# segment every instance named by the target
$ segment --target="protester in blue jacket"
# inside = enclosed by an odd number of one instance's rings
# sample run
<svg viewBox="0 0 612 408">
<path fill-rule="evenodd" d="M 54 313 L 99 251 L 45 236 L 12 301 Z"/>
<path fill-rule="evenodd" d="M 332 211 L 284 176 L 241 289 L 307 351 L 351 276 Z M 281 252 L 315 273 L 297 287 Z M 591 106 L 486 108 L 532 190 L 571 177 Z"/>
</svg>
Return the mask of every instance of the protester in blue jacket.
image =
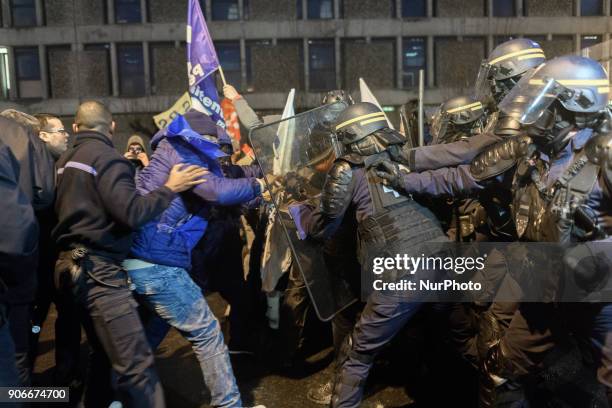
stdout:
<svg viewBox="0 0 612 408">
<path fill-rule="evenodd" d="M 219 323 L 212 313 L 200 289 L 190 277 L 187 270 L 191 267 L 191 251 L 205 233 L 210 209 L 212 205 L 228 206 L 249 202 L 260 196 L 263 190 L 263 181 L 253 177 L 230 179 L 224 177 L 218 159 L 225 156 L 216 142 L 218 130 L 213 121 L 204 114 L 188 112 L 189 122 L 183 116 L 179 116 L 167 127 L 154 136 L 151 143 L 155 150 L 149 164 L 138 176 L 137 185 L 142 194 L 154 190 L 163 183 L 173 165 L 180 163 L 196 164 L 209 170 L 205 182 L 186 192 L 177 196 L 162 215 L 145 225 L 135 236 L 130 258 L 124 262 L 136 291 L 150 308 L 167 323 L 175 328 L 189 340 L 200 363 L 204 379 L 211 393 L 211 405 L 215 407 L 243 407 Z"/>
</svg>

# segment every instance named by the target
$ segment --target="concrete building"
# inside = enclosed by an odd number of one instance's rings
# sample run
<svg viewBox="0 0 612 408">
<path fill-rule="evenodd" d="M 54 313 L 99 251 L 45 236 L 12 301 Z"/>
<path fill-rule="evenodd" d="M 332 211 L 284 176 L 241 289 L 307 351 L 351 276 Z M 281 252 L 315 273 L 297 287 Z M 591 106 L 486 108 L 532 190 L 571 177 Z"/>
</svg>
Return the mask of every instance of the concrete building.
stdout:
<svg viewBox="0 0 612 408">
<path fill-rule="evenodd" d="M 419 68 L 426 71 L 426 103 L 435 104 L 472 86 L 480 62 L 495 45 L 511 37 L 527 36 L 539 41 L 549 57 L 576 52 L 582 48 L 609 40 L 612 25 L 609 0 L 200 0 L 228 81 L 241 90 L 256 109 L 265 111 L 281 109 L 289 88 L 296 87 L 298 110 L 316 106 L 324 90 L 341 87 L 356 92 L 358 78 L 363 77 L 384 105 L 396 106 L 415 98 Z M 188 0 L 0 0 L 0 109 L 15 105 L 31 112 L 48 112 L 68 116 L 73 114 L 80 99 L 97 98 L 107 101 L 116 114 L 122 135 L 140 126 L 152 128 L 151 116 L 165 110 L 187 89 L 184 36 Z"/>
</svg>

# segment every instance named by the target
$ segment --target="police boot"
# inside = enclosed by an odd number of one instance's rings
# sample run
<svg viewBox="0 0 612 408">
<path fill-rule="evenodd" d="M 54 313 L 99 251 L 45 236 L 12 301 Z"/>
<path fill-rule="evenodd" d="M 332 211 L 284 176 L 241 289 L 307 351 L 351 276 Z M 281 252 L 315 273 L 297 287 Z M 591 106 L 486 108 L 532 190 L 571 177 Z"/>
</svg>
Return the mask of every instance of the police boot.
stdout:
<svg viewBox="0 0 612 408">
<path fill-rule="evenodd" d="M 367 364 L 371 364 L 372 358 L 371 356 L 355 352 L 352 348 L 352 338 L 349 334 L 344 341 L 340 349 L 335 365 L 335 369 L 333 383 L 333 391 L 330 403 L 330 408 L 355 408 L 359 407 L 363 396 L 364 378 L 352 369 L 344 369 L 345 363 L 350 359 Z"/>
<path fill-rule="evenodd" d="M 307 393 L 307 399 L 312 402 L 316 404 L 323 405 L 329 405 L 331 401 L 333 390 L 333 382 L 330 380 L 316 387 L 310 388 Z"/>
<path fill-rule="evenodd" d="M 496 387 L 504 381 L 496 375 L 501 368 L 501 359 L 503 356 L 499 347 L 502 331 L 498 321 L 490 311 L 486 311 L 481 316 L 479 327 L 479 331 L 476 344 L 480 360 L 479 387 L 479 408 L 488 408 L 494 406 L 496 397 Z"/>
</svg>

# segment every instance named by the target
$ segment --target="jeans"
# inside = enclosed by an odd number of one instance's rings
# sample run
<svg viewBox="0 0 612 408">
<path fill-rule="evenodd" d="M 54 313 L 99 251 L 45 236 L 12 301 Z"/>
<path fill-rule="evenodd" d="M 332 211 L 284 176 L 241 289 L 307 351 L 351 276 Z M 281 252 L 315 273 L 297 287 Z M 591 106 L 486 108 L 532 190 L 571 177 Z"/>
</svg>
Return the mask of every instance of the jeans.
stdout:
<svg viewBox="0 0 612 408">
<path fill-rule="evenodd" d="M 200 364 L 205 382 L 211 393 L 211 406 L 216 407 L 241 407 L 242 403 L 231 365 L 228 351 L 221 332 L 219 323 L 212 313 L 200 289 L 189 276 L 187 271 L 181 268 L 158 265 L 149 267 L 130 270 L 128 272 L 136 291 L 141 297 L 145 304 L 170 325 L 178 330 L 186 339 L 190 341 Z"/>
</svg>

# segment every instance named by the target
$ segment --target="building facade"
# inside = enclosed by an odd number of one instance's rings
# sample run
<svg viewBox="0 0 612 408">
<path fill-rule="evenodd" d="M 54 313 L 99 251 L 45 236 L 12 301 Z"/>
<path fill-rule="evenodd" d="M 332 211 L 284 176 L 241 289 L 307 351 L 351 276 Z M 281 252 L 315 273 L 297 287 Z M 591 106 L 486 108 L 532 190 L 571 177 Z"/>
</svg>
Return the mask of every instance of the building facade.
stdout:
<svg viewBox="0 0 612 408">
<path fill-rule="evenodd" d="M 356 93 L 359 77 L 363 77 L 384 105 L 397 106 L 417 97 L 418 71 L 422 68 L 426 74 L 425 103 L 436 104 L 471 87 L 481 61 L 495 45 L 510 38 L 525 36 L 540 41 L 548 57 L 578 52 L 583 48 L 609 40 L 612 25 L 609 0 L 200 0 L 227 80 L 241 90 L 256 109 L 267 111 L 281 109 L 290 88 L 296 88 L 297 109 L 317 106 L 324 90 L 343 88 Z M 120 132 L 126 133 L 140 126 L 151 126 L 151 116 L 167 109 L 187 88 L 185 53 L 185 26 L 188 0 L 0 0 L 0 110 L 15 106 L 30 112 L 48 112 L 64 116 L 73 115 L 79 100 L 94 98 L 106 101 L 119 119 Z"/>
</svg>

